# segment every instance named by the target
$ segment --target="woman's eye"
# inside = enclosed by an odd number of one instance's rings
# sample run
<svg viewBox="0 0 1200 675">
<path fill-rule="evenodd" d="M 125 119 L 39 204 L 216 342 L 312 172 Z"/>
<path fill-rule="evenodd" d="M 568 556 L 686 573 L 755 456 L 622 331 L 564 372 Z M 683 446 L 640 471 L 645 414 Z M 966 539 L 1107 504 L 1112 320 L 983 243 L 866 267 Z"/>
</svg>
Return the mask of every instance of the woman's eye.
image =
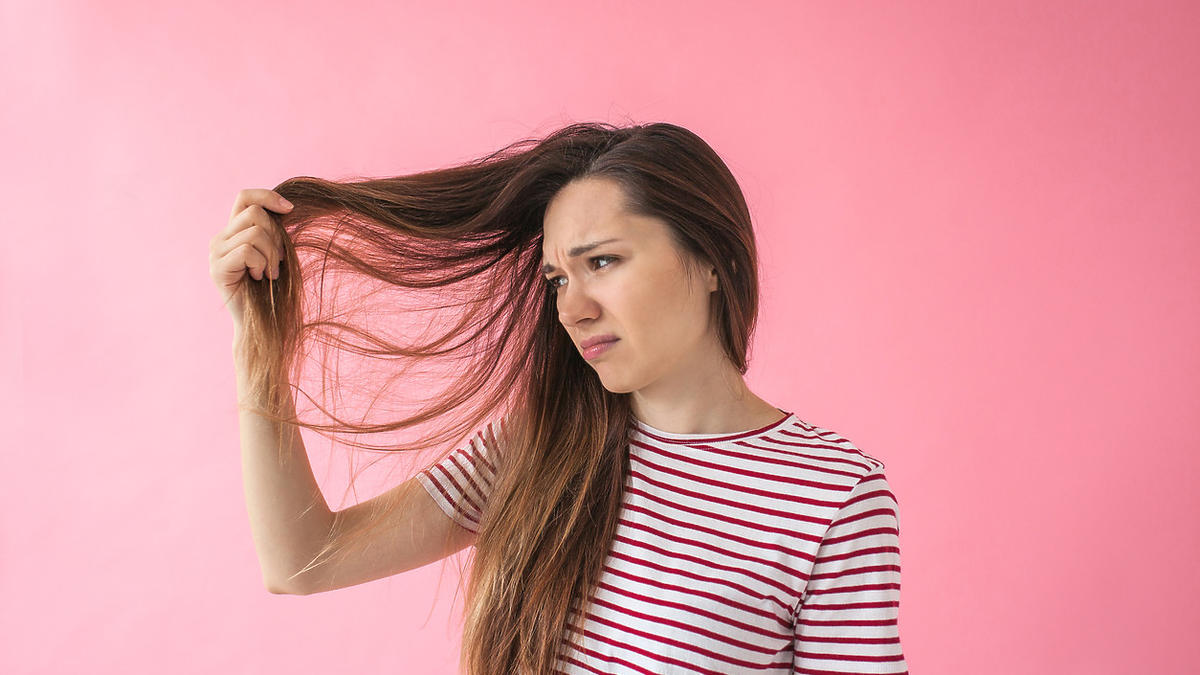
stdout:
<svg viewBox="0 0 1200 675">
<path fill-rule="evenodd" d="M 563 277 L 559 276 L 547 279 L 547 283 L 550 289 L 554 291 L 561 286 L 555 282 Z M 617 257 L 609 255 L 603 255 L 601 256 L 596 256 L 589 259 L 589 262 L 594 263 L 599 260 L 604 260 L 615 261 Z M 602 266 L 602 268 L 607 268 L 610 264 Z"/>
<path fill-rule="evenodd" d="M 602 255 L 604 256 L 599 256 L 591 258 L 590 261 L 594 262 L 598 260 L 615 260 L 615 256 Z M 604 266 L 607 267 L 607 265 Z"/>
</svg>

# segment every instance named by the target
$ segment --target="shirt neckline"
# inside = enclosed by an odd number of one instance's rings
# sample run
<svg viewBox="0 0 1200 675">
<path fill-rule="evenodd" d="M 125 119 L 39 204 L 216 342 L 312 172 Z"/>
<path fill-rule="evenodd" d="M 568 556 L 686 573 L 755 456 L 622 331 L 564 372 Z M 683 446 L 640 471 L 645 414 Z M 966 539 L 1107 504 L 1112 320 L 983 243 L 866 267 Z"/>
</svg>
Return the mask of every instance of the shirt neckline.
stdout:
<svg viewBox="0 0 1200 675">
<path fill-rule="evenodd" d="M 689 434 L 668 432 L 651 426 L 634 417 L 634 423 L 640 432 L 652 438 L 666 442 L 679 443 L 715 442 L 737 440 L 761 435 L 773 431 L 791 421 L 795 420 L 794 413 L 777 408 L 783 417 L 765 426 L 751 430 L 726 434 L 703 434 L 693 433 Z"/>
</svg>

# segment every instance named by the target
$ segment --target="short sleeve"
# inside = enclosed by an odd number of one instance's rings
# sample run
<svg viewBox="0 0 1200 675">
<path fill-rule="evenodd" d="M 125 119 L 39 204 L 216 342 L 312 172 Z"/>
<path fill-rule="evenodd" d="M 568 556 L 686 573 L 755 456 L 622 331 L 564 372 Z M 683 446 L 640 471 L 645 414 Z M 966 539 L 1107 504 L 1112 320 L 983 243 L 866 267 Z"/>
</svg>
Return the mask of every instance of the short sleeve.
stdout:
<svg viewBox="0 0 1200 675">
<path fill-rule="evenodd" d="M 900 562 L 898 505 L 880 465 L 862 478 L 851 491 L 829 526 L 818 549 L 805 592 L 796 613 L 794 627 L 793 673 L 903 674 L 908 672 L 898 632 L 900 588 Z"/>
<path fill-rule="evenodd" d="M 505 419 L 499 419 L 491 422 L 475 433 L 466 446 L 457 449 L 417 474 L 416 478 L 445 513 L 458 524 L 474 533 L 478 533 L 485 506 L 496 477 L 496 455 L 494 450 L 497 439 L 504 427 Z"/>
</svg>

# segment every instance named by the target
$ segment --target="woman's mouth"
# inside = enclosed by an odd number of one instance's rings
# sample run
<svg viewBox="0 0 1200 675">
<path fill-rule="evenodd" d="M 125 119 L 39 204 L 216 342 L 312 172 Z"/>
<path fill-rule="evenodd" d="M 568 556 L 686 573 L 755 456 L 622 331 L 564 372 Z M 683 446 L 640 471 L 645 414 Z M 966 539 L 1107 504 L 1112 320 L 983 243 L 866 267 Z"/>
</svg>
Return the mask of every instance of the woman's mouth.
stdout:
<svg viewBox="0 0 1200 675">
<path fill-rule="evenodd" d="M 599 356 L 615 345 L 620 339 L 614 339 L 614 340 L 597 344 L 584 349 L 582 353 L 585 359 L 591 360 Z"/>
</svg>

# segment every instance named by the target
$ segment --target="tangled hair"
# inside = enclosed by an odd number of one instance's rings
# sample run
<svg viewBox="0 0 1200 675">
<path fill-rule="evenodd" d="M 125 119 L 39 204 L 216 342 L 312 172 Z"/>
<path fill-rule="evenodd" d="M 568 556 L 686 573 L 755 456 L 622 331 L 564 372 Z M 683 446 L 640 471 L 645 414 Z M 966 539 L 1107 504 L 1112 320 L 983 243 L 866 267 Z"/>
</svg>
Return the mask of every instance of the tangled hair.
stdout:
<svg viewBox="0 0 1200 675">
<path fill-rule="evenodd" d="M 461 665 L 467 674 L 547 673 L 557 668 L 560 647 L 587 615 L 617 525 L 628 461 L 628 441 L 635 424 L 628 393 L 608 392 L 559 322 L 554 294 L 540 273 L 544 214 L 552 198 L 568 183 L 585 178 L 611 179 L 621 185 L 628 211 L 665 222 L 690 275 L 702 264 L 716 268 L 720 287 L 710 295 L 710 321 L 730 362 L 744 375 L 758 310 L 757 252 L 748 207 L 733 174 L 712 148 L 690 130 L 668 123 L 619 126 L 591 122 L 568 125 L 540 139 L 526 139 L 461 165 L 402 176 L 345 182 L 295 176 L 274 188 L 296 208 L 270 217 L 284 234 L 286 254 L 278 280 L 247 281 L 243 344 L 255 412 L 283 426 L 301 426 L 318 432 L 378 433 L 436 421 L 435 430 L 405 450 L 457 444 L 473 430 L 504 416 L 502 442 L 495 443 L 497 473 L 480 526 L 466 593 Z M 382 361 L 390 374 L 399 378 L 401 357 L 421 362 L 440 357 L 453 359 L 452 386 L 425 407 L 386 424 L 359 424 L 335 417 L 330 425 L 301 421 L 289 404 L 305 341 L 309 337 L 331 338 L 342 350 Z M 440 309 L 459 309 L 461 316 L 436 330 L 431 338 L 407 346 L 333 318 L 302 319 L 303 290 L 324 293 L 329 265 L 356 272 L 392 288 L 434 290 Z M 320 552 L 302 572 L 362 545 L 396 501 L 381 500 L 380 507 L 354 531 L 333 529 Z M 451 411 L 464 413 L 461 422 L 441 424 Z"/>
</svg>

